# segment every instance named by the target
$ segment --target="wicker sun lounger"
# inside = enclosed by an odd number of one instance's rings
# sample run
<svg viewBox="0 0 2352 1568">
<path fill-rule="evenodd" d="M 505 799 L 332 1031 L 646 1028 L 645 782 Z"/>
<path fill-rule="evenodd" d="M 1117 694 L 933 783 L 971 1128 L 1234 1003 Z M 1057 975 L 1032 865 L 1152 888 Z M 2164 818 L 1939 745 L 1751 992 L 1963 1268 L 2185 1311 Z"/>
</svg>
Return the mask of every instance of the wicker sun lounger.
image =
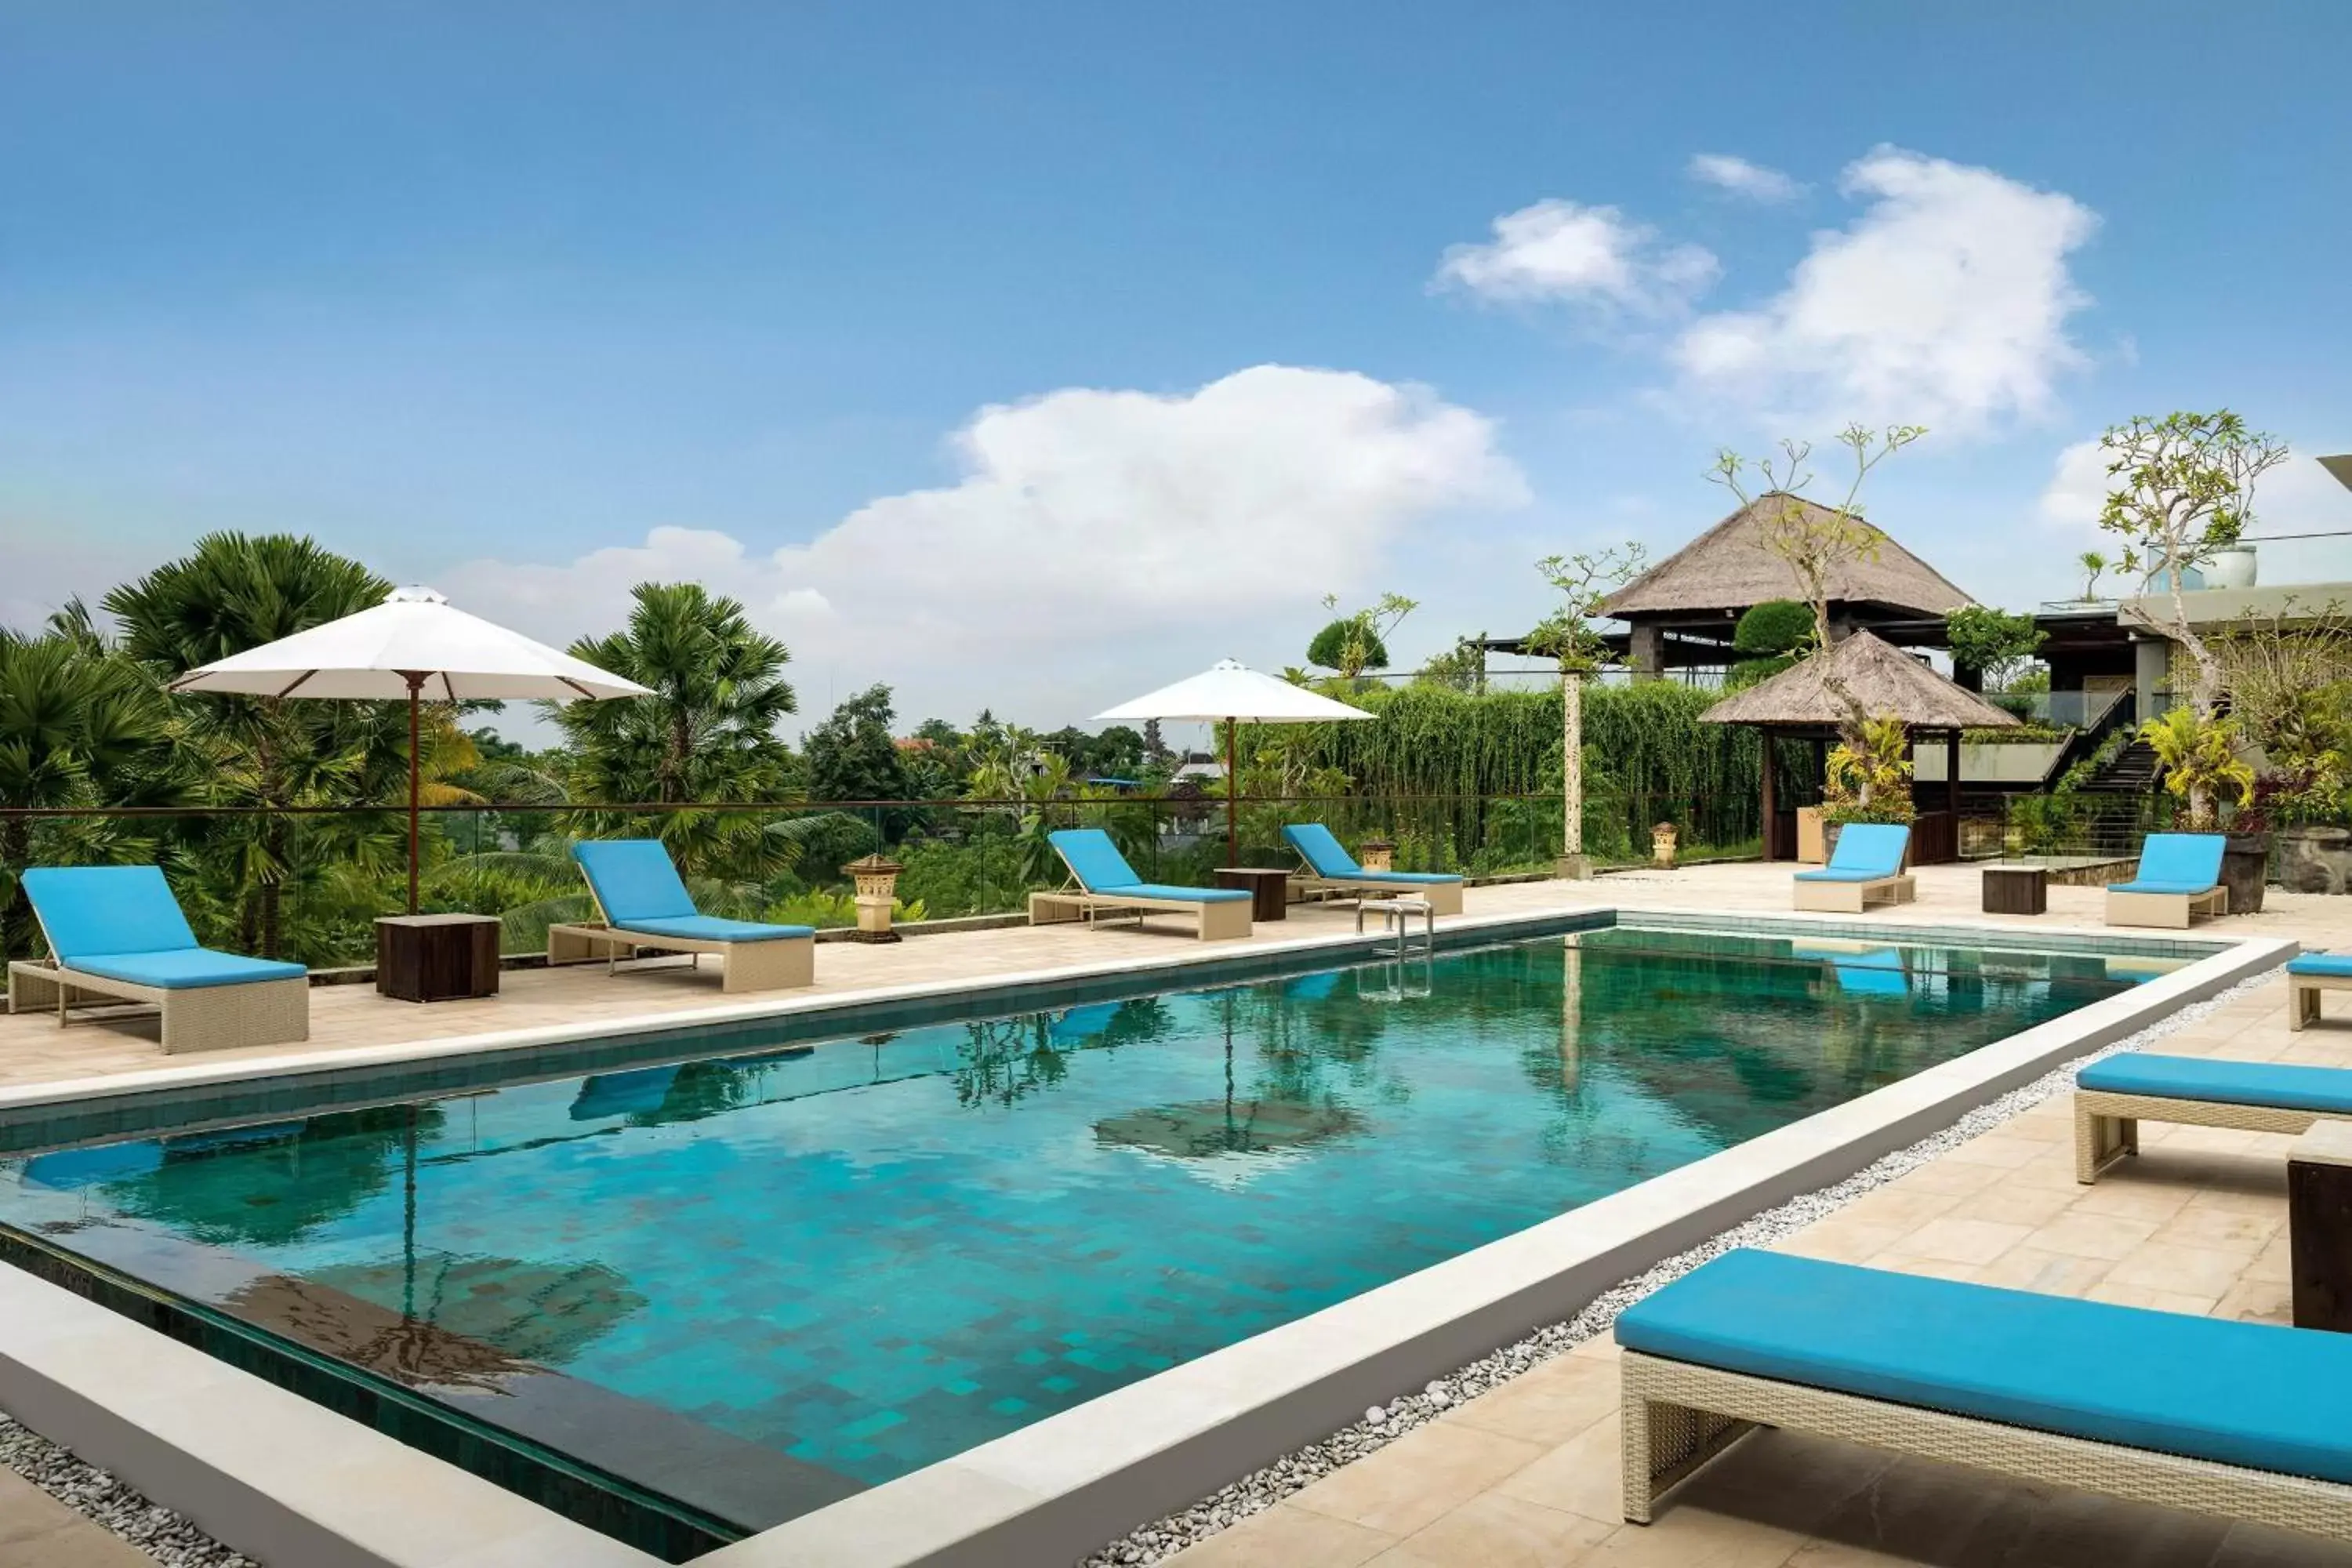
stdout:
<svg viewBox="0 0 2352 1568">
<path fill-rule="evenodd" d="M 1463 910 L 1465 879 L 1454 874 L 1365 870 L 1325 826 L 1313 823 L 1286 825 L 1283 829 L 1285 839 L 1299 855 L 1307 869 L 1292 879 L 1304 891 L 1360 899 L 1410 897 L 1428 901 L 1433 915 L 1459 915 Z"/>
<path fill-rule="evenodd" d="M 1914 879 L 1903 870 L 1910 838 L 1910 827 L 1898 824 L 1848 823 L 1841 828 L 1829 863 L 1821 868 L 1793 874 L 1793 908 L 1806 911 L 1862 913 L 1872 901 L 1899 902 L 1912 900 L 1916 892 Z"/>
<path fill-rule="evenodd" d="M 28 868 L 20 880 L 52 956 L 47 963 L 18 961 L 8 964 L 10 1013 L 55 1008 L 61 1027 L 75 1005 L 126 1002 L 154 1005 L 161 1013 L 162 1047 L 169 1053 L 299 1042 L 309 1037 L 309 971 L 299 964 L 245 957 L 200 947 L 160 868 L 152 866 Z"/>
<path fill-rule="evenodd" d="M 2197 915 L 2217 916 L 2228 913 L 2228 891 L 2220 879 L 2226 839 L 2220 834 L 2150 834 L 2144 838 L 2139 862 L 2133 879 L 2106 887 L 2105 924 L 2186 929 Z"/>
<path fill-rule="evenodd" d="M 1106 832 L 1097 828 L 1055 830 L 1047 837 L 1070 874 L 1070 883 L 1059 890 L 1032 894 L 1029 908 L 1032 925 L 1095 919 L 1105 914 L 1133 916 L 1139 925 L 1151 913 L 1181 914 L 1195 920 L 1198 937 L 1203 941 L 1246 937 L 1251 933 L 1252 894 L 1244 889 L 1203 889 L 1147 883 L 1135 872 Z"/>
<path fill-rule="evenodd" d="M 2342 1418 L 2342 1389 L 2352 1385 L 2352 1336 L 2152 1310 L 1744 1250 L 1727 1253 L 1630 1308 L 1618 1321 L 1622 1385 L 1623 1516 L 1647 1524 L 1663 1492 L 1751 1429 L 1778 1426 L 2055 1487 L 2352 1542 L 2352 1430 Z"/>
<path fill-rule="evenodd" d="M 2289 1029 L 2298 1031 L 2321 1020 L 2321 994 L 2327 990 L 2352 989 L 2352 954 L 2315 953 L 2299 955 L 2285 965 L 2290 994 Z"/>
<path fill-rule="evenodd" d="M 2078 1073 L 2074 1102 L 2077 1180 L 2090 1184 L 2110 1165 L 2138 1152 L 2137 1122 L 2145 1121 L 2298 1135 L 2321 1119 L 2352 1119 L 2352 1069 L 2126 1052 L 2093 1063 Z"/>
<path fill-rule="evenodd" d="M 609 974 L 641 951 L 695 954 L 718 953 L 725 958 L 722 992 L 733 994 L 814 984 L 814 928 L 730 920 L 701 914 L 659 840 L 585 841 L 574 846 L 573 856 L 582 868 L 601 918 L 600 924 L 553 924 L 548 931 L 548 956 L 551 966 L 604 959 Z"/>
</svg>

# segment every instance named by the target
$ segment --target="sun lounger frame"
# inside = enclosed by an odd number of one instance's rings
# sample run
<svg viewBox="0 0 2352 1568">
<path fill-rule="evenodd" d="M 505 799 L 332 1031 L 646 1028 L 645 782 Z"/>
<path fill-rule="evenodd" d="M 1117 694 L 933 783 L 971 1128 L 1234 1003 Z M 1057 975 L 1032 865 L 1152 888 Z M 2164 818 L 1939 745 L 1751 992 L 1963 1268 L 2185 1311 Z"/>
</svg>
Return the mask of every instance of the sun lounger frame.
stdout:
<svg viewBox="0 0 2352 1568">
<path fill-rule="evenodd" d="M 1756 1427 L 1780 1427 L 2011 1478 L 2216 1518 L 2263 1524 L 2336 1541 L 2352 1542 L 2352 1487 L 2103 1443 L 1705 1367 L 1627 1350 L 1620 1357 L 1622 1394 L 1622 1512 L 1627 1521 L 1647 1524 L 1663 1492 Z"/>
<path fill-rule="evenodd" d="M 2116 1163 L 2138 1153 L 2138 1122 L 2144 1120 L 2164 1123 L 2300 1135 L 2319 1120 L 2352 1120 L 2326 1111 L 2176 1097 L 2137 1095 L 2077 1089 L 2074 1100 L 2076 1179 L 2087 1185 Z"/>
<path fill-rule="evenodd" d="M 2105 925 L 2178 929 L 2188 929 L 2197 916 L 2220 917 L 2229 914 L 2227 885 L 2218 885 L 2202 892 L 2179 894 L 2118 891 L 2111 888 L 2106 891 L 2104 921 Z"/>
<path fill-rule="evenodd" d="M 309 979 L 305 976 L 190 987 L 159 987 L 89 973 L 51 962 L 18 960 L 8 963 L 10 1015 L 55 1008 L 60 1028 L 68 1025 L 71 1009 L 112 1004 L 145 1004 L 160 1010 L 163 1052 L 171 1054 L 305 1042 L 309 1037 Z"/>
<path fill-rule="evenodd" d="M 1906 872 L 1870 880 L 1807 879 L 1801 877 L 1792 879 L 1794 909 L 1802 912 L 1863 913 L 1874 900 L 1892 904 L 1916 900 L 1916 881 L 1910 873 Z"/>
<path fill-rule="evenodd" d="M 1198 941 L 1241 939 L 1252 934 L 1250 899 L 1189 900 L 1127 897 L 1089 891 L 1074 876 L 1059 889 L 1031 893 L 1028 914 L 1033 926 L 1082 921 L 1091 928 L 1098 924 L 1102 916 L 1131 916 L 1139 929 L 1148 914 L 1190 914 L 1195 918 Z"/>
<path fill-rule="evenodd" d="M 1392 881 L 1369 877 L 1359 879 L 1323 877 L 1301 857 L 1303 869 L 1291 872 L 1290 883 L 1306 896 L 1320 896 L 1328 900 L 1353 899 L 1360 902 L 1401 899 L 1426 900 L 1433 914 L 1441 917 L 1463 913 L 1465 883 L 1458 879 L 1430 883 Z"/>
<path fill-rule="evenodd" d="M 553 967 L 605 960 L 608 977 L 618 974 L 623 963 L 634 963 L 640 951 L 694 955 L 697 969 L 700 953 L 723 955 L 722 994 L 803 987 L 814 984 L 814 935 L 733 942 L 705 938 L 685 938 L 635 931 L 613 924 L 589 881 L 589 896 L 598 917 L 595 921 L 551 924 L 547 935 L 547 961 Z"/>
<path fill-rule="evenodd" d="M 2309 1025 L 2321 1022 L 2321 993 L 2332 990 L 2352 990 L 2352 975 L 2295 973 L 2291 966 L 2285 973 L 2290 993 L 2288 1019 L 2290 1031 L 2301 1031 Z"/>
</svg>

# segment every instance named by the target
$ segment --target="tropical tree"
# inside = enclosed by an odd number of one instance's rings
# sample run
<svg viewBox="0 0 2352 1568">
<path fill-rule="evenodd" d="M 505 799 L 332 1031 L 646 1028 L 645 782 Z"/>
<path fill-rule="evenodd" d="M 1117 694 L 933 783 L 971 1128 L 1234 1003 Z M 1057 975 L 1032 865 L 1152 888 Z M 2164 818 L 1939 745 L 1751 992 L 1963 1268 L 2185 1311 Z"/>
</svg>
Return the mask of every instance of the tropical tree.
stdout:
<svg viewBox="0 0 2352 1568">
<path fill-rule="evenodd" d="M 626 627 L 572 644 L 572 655 L 649 689 L 649 697 L 549 706 L 569 745 L 568 792 L 581 804 L 742 804 L 779 800 L 786 794 L 793 758 L 776 726 L 797 710 L 795 694 L 782 674 L 791 656 L 784 644 L 752 626 L 740 603 L 692 583 L 636 585 Z M 682 810 L 646 816 L 590 812 L 577 822 L 583 832 L 643 834 L 650 826 L 688 874 L 753 881 L 792 868 L 796 842 L 782 824 L 763 823 L 751 814 Z"/>
<path fill-rule="evenodd" d="M 0 626 L 0 808 L 61 809 L 126 804 L 157 804 L 170 797 L 176 781 L 171 751 L 163 744 L 163 701 L 154 683 L 97 633 L 79 604 L 59 614 L 43 633 L 27 637 Z M 36 819 L 12 816 L 0 821 L 0 956 L 21 957 L 32 952 L 35 923 L 18 891 L 17 878 L 34 858 Z M 104 839 L 121 837 L 118 827 L 61 821 L 43 836 L 49 856 L 104 858 Z"/>
<path fill-rule="evenodd" d="M 2223 694 L 2226 674 L 2221 657 L 2190 623 L 2183 596 L 2184 574 L 2220 549 L 2236 542 L 2252 520 L 2256 480 L 2289 457 L 2288 446 L 2267 433 L 2252 430 L 2241 416 L 2224 408 L 2213 413 L 2177 412 L 2161 419 L 2141 416 L 2108 429 L 2101 441 L 2111 487 L 2102 509 L 2099 526 L 2126 540 L 2120 564 L 2126 576 L 2145 571 L 2159 581 L 2165 594 L 2154 616 L 2162 634 L 2189 655 L 2198 671 L 2190 700 L 2200 718 L 2212 718 Z M 2192 816 L 2202 809 L 2192 797 Z"/>
<path fill-rule="evenodd" d="M 406 777 L 406 718 L 404 705 L 205 694 L 173 700 L 166 737 L 194 774 L 193 796 L 205 805 L 260 811 L 207 819 L 185 845 L 201 889 L 228 908 L 240 946 L 273 957 L 287 950 L 286 892 L 297 881 L 315 885 L 393 864 L 401 838 L 390 818 L 333 818 L 298 826 L 289 808 L 393 801 Z M 363 565 L 302 537 L 223 532 L 202 538 L 192 552 L 108 594 L 103 605 L 120 624 L 121 650 L 157 681 L 382 603 L 393 585 Z M 436 715 L 436 741 L 453 725 L 446 707 Z M 315 931 L 299 946 L 325 940 Z"/>
<path fill-rule="evenodd" d="M 1562 703 L 1563 874 L 1580 878 L 1589 873 L 1583 834 L 1582 682 L 1600 668 L 1609 648 L 1595 623 L 1610 593 L 1642 572 L 1646 552 L 1637 541 L 1601 552 L 1548 557 L 1537 563 L 1537 568 L 1562 602 L 1530 632 L 1523 644 L 1528 652 L 1555 659 L 1560 674 Z"/>
<path fill-rule="evenodd" d="M 1416 601 L 1388 592 L 1372 605 L 1346 614 L 1338 614 L 1339 595 L 1327 595 L 1323 605 L 1336 616 L 1311 641 L 1307 655 L 1309 664 L 1336 671 L 1341 680 L 1352 685 L 1368 670 L 1387 668 L 1390 660 L 1385 637 L 1419 605 Z"/>
<path fill-rule="evenodd" d="M 1957 668 L 1976 670 L 1990 689 L 2004 692 L 2047 638 L 2031 616 L 2007 613 L 1986 605 L 1968 605 L 1948 614 L 1946 618 L 1947 646 Z"/>
</svg>

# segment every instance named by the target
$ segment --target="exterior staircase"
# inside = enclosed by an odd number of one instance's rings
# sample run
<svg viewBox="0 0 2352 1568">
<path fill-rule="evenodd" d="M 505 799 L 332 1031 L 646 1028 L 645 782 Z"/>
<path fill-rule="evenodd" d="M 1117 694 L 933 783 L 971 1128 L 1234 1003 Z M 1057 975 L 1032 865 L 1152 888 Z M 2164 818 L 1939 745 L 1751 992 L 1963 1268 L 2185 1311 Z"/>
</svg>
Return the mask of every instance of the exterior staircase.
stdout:
<svg viewBox="0 0 2352 1568">
<path fill-rule="evenodd" d="M 2135 741 L 2110 761 L 2082 786 L 2086 791 L 2112 794 L 2141 794 L 2154 789 L 2158 771 L 2156 754 L 2146 742 Z"/>
</svg>

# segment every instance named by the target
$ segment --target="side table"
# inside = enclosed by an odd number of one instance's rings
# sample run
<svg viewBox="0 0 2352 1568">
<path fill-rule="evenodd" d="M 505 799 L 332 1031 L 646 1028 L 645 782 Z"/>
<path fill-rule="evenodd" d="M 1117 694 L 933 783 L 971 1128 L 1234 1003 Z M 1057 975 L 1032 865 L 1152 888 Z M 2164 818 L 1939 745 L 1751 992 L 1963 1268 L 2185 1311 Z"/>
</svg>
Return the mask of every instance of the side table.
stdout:
<svg viewBox="0 0 2352 1568">
<path fill-rule="evenodd" d="M 1291 873 L 1286 868 L 1221 868 L 1214 872 L 1217 887 L 1247 890 L 1253 895 L 1252 917 L 1254 921 L 1279 921 L 1286 919 L 1287 891 Z"/>
<path fill-rule="evenodd" d="M 377 990 L 389 998 L 420 1003 L 497 995 L 499 986 L 499 921 L 497 917 L 465 914 L 438 914 L 378 918 L 375 923 L 378 939 Z"/>
<path fill-rule="evenodd" d="M 2295 1327 L 2352 1332 L 2352 1122 L 2323 1119 L 2294 1142 L 2288 1152 L 2288 1191 L 2293 1321 Z"/>
<path fill-rule="evenodd" d="M 2032 915 L 2043 914 L 2047 908 L 2047 871 L 2045 867 L 2000 864 L 1983 867 L 1981 903 L 1982 912 Z"/>
</svg>

